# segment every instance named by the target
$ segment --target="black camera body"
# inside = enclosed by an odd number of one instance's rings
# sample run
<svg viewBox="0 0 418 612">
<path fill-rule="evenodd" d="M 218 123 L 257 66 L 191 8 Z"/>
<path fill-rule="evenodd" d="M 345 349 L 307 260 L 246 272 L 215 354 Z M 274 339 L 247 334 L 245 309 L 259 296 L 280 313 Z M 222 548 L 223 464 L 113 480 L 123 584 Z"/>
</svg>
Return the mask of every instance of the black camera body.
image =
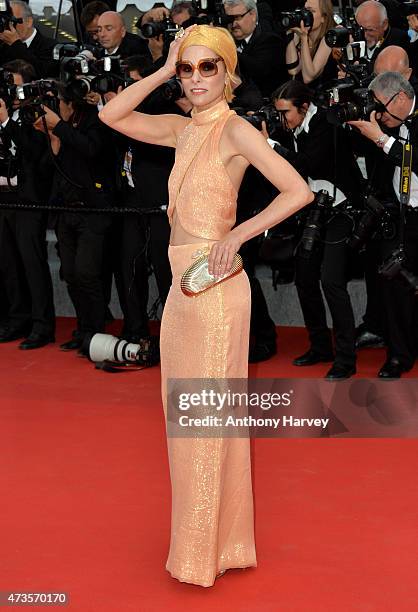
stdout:
<svg viewBox="0 0 418 612">
<path fill-rule="evenodd" d="M 390 206 L 383 204 L 374 195 L 369 195 L 365 203 L 365 210 L 358 219 L 356 223 L 352 234 L 347 243 L 349 247 L 356 250 L 360 250 L 379 228 L 383 238 L 388 239 L 394 238 L 395 230 L 390 211 Z"/>
<path fill-rule="evenodd" d="M 333 207 L 334 199 L 326 190 L 320 190 L 316 194 L 314 203 L 310 207 L 303 231 L 299 247 L 299 254 L 306 258 L 310 257 L 314 250 L 321 240 L 325 224 Z"/>
<path fill-rule="evenodd" d="M 345 89 L 339 88 L 338 94 L 343 92 L 344 96 L 350 96 L 351 100 L 340 102 L 341 97 L 338 95 L 338 101 L 331 105 L 327 113 L 327 120 L 333 125 L 341 126 L 348 121 L 361 120 L 368 120 L 372 111 L 384 111 L 383 105 L 375 100 L 371 91 L 366 88 L 353 89 L 349 87 Z"/>
<path fill-rule="evenodd" d="M 299 27 L 302 21 L 306 28 L 311 28 L 314 20 L 312 12 L 304 8 L 300 8 L 292 11 L 286 11 L 281 13 L 280 21 L 283 28 L 287 29 Z"/>
<path fill-rule="evenodd" d="M 348 46 L 352 42 L 359 42 L 365 40 L 363 28 L 355 22 L 352 22 L 343 27 L 329 29 L 326 33 L 324 38 L 327 45 L 332 48 L 343 48 Z"/>
<path fill-rule="evenodd" d="M 388 258 L 379 266 L 378 273 L 388 280 L 392 280 L 400 276 L 405 280 L 410 287 L 414 290 L 417 295 L 418 291 L 418 277 L 416 276 L 405 267 L 405 256 L 404 251 L 399 248 L 392 252 Z"/>
<path fill-rule="evenodd" d="M 4 101 L 7 107 L 10 108 L 16 96 L 16 87 L 14 84 L 13 75 L 2 67 L 0 67 L 0 96 Z"/>
<path fill-rule="evenodd" d="M 175 77 L 172 77 L 162 85 L 161 85 L 159 89 L 164 99 L 170 101 L 175 102 L 184 96 L 184 92 L 183 87 L 180 80 Z"/>
<path fill-rule="evenodd" d="M 10 30 L 10 25 L 11 23 L 14 27 L 18 24 L 22 24 L 24 19 L 14 17 L 10 7 L 10 4 L 8 0 L 0 0 L 0 33 L 2 33 L 6 30 Z"/>
<path fill-rule="evenodd" d="M 152 38 L 157 37 L 162 34 L 165 37 L 163 38 L 172 40 L 180 28 L 168 17 L 160 21 L 154 21 L 144 24 L 140 28 L 142 35 L 146 38 Z"/>
<path fill-rule="evenodd" d="M 404 16 L 408 16 L 416 14 L 418 15 L 418 2 L 414 1 L 409 1 L 411 2 L 405 2 L 401 3 L 401 12 Z"/>
<path fill-rule="evenodd" d="M 41 107 L 46 106 L 58 114 L 59 110 L 58 90 L 55 81 L 46 79 L 40 80 L 16 86 L 16 97 L 20 102 L 19 116 L 22 123 L 29 124 L 33 124 L 36 120 L 45 115 L 45 110 Z"/>
<path fill-rule="evenodd" d="M 273 133 L 277 129 L 282 127 L 282 117 L 280 112 L 276 110 L 274 106 L 270 104 L 262 107 L 252 115 L 243 115 L 242 117 L 249 123 L 261 132 L 263 120 L 266 124 L 266 129 L 269 134 Z"/>
</svg>

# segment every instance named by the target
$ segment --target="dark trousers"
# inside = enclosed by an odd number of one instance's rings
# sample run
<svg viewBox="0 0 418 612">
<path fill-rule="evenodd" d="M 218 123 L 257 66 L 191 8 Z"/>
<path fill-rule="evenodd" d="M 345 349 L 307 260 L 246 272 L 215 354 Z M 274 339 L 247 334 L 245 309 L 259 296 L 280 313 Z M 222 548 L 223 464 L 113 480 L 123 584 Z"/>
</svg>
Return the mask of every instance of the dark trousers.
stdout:
<svg viewBox="0 0 418 612">
<path fill-rule="evenodd" d="M 417 322 L 416 311 L 416 298 L 414 290 L 401 275 L 391 279 L 387 279 L 379 275 L 380 286 L 383 299 L 382 305 L 384 322 L 385 338 L 388 348 L 388 358 L 397 358 L 402 366 L 408 368 L 414 365 L 416 354 L 416 326 Z M 418 210 L 408 208 L 406 213 L 405 242 L 406 268 L 414 274 L 418 276 Z M 386 259 L 393 251 L 399 247 L 399 220 L 397 220 L 397 236 L 392 240 L 381 240 L 380 245 L 382 260 Z"/>
<path fill-rule="evenodd" d="M 241 249 L 240 253 L 243 259 L 244 268 L 248 276 L 251 290 L 251 308 L 250 333 L 254 338 L 255 342 L 259 344 L 270 343 L 274 344 L 276 341 L 276 327 L 274 322 L 270 317 L 266 300 L 260 283 L 255 273 L 255 264 L 257 260 L 260 243 L 258 239 L 256 238 L 245 243 Z"/>
<path fill-rule="evenodd" d="M 380 336 L 384 336 L 383 322 L 382 301 L 380 278 L 379 279 L 378 268 L 381 262 L 381 245 L 380 240 L 370 240 L 367 244 L 365 250 L 364 265 L 365 281 L 367 298 L 366 311 L 363 318 L 364 324 L 367 330 Z"/>
<path fill-rule="evenodd" d="M 88 332 L 92 333 L 103 332 L 105 328 L 105 305 L 103 271 L 104 252 L 107 235 L 110 229 L 112 221 L 111 215 L 97 213 L 75 213 L 59 213 L 56 229 L 62 276 L 67 284 L 69 294 L 75 309 L 77 317 L 78 330 L 83 334 Z"/>
<path fill-rule="evenodd" d="M 17 211 L 11 210 L 0 212 L 0 270 L 2 275 L 4 288 L 8 303 L 8 322 L 13 327 L 29 327 L 34 332 L 47 335 L 53 335 L 55 330 L 55 318 L 52 282 L 48 262 L 46 236 L 47 214 L 42 211 Z"/>
<path fill-rule="evenodd" d="M 137 335 L 142 337 L 149 335 L 148 316 L 147 310 L 149 293 L 148 280 L 151 266 L 154 272 L 160 298 L 163 308 L 172 282 L 172 277 L 168 254 L 168 249 L 170 234 L 170 228 L 167 215 L 163 212 L 148 214 L 127 214 L 121 219 L 118 243 L 118 261 L 116 273 L 118 291 L 121 305 L 124 315 L 123 335 Z"/>
<path fill-rule="evenodd" d="M 337 242 L 341 240 L 341 244 L 329 244 L 321 245 L 308 257 L 304 257 L 300 248 L 296 258 L 296 274 L 295 281 L 302 310 L 312 349 L 321 354 L 328 354 L 333 352 L 332 337 L 326 321 L 326 311 L 321 290 L 321 284 L 332 317 L 335 340 L 335 362 L 350 367 L 356 363 L 355 342 L 355 327 L 353 310 L 347 288 L 350 251 L 344 240 L 350 233 L 351 221 L 342 215 L 337 215 L 327 224 L 324 238 L 325 242 Z"/>
</svg>

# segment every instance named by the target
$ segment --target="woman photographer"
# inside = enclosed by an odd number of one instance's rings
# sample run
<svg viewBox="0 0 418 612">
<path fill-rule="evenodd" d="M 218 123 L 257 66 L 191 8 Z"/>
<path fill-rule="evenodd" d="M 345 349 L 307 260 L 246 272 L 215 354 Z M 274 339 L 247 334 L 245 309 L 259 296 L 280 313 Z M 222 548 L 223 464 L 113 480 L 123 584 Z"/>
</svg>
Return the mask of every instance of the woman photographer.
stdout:
<svg viewBox="0 0 418 612">
<path fill-rule="evenodd" d="M 298 246 L 296 258 L 296 285 L 301 306 L 310 341 L 310 347 L 307 352 L 294 360 L 294 365 L 307 366 L 322 362 L 335 361 L 325 377 L 334 380 L 350 377 L 356 370 L 354 317 L 347 287 L 350 253 L 346 241 L 352 231 L 352 221 L 343 210 L 347 198 L 351 204 L 356 204 L 360 197 L 362 180 L 346 130 L 329 124 L 325 111 L 313 104 L 313 92 L 303 83 L 294 79 L 282 85 L 273 95 L 274 106 L 280 113 L 287 140 L 291 135 L 289 148 L 274 144 L 275 150 L 289 161 L 307 181 L 312 191 L 317 192 L 316 201 L 307 211 L 304 221 L 304 233 Z M 335 337 L 335 360 L 332 338 L 327 325 L 325 306 L 320 285 L 321 285 L 331 313 Z M 325 190 L 330 195 L 321 200 L 319 196 Z M 281 134 L 278 138 L 283 142 Z"/>
<path fill-rule="evenodd" d="M 306 27 L 302 19 L 299 27 L 294 27 L 289 30 L 290 39 L 286 49 L 286 63 L 289 75 L 293 76 L 300 75 L 304 83 L 314 87 L 318 86 L 320 76 L 323 82 L 336 76 L 336 64 L 331 54 L 332 50 L 326 43 L 324 37 L 327 31 L 336 26 L 333 15 L 333 6 L 331 0 L 307 0 L 304 5 L 305 9 L 311 12 L 313 17 L 312 27 Z"/>
</svg>

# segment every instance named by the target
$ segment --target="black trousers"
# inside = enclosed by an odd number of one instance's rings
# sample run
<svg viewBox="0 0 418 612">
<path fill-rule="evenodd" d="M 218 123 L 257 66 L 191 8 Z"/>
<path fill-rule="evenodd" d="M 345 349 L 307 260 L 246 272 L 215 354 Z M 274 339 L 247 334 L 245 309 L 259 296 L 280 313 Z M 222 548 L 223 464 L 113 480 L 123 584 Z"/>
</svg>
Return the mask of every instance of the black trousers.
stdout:
<svg viewBox="0 0 418 612">
<path fill-rule="evenodd" d="M 382 307 L 382 300 L 380 279 L 378 272 L 378 268 L 381 262 L 382 254 L 381 240 L 372 239 L 367 243 L 365 249 L 364 266 L 367 300 L 366 311 L 363 317 L 363 321 L 367 330 L 382 337 L 384 336 L 384 325 Z"/>
<path fill-rule="evenodd" d="M 332 336 L 326 321 L 326 311 L 321 289 L 321 284 L 332 317 L 335 340 L 335 363 L 350 367 L 356 364 L 355 341 L 355 322 L 350 297 L 347 290 L 350 251 L 344 240 L 351 232 L 351 220 L 340 214 L 332 218 L 326 226 L 324 242 L 341 242 L 337 244 L 327 244 L 321 245 L 308 257 L 304 257 L 300 247 L 296 257 L 296 272 L 295 281 L 302 310 L 312 349 L 321 354 L 328 354 L 333 352 Z"/>
<path fill-rule="evenodd" d="M 61 260 L 61 274 L 67 285 L 68 291 L 76 312 L 78 329 L 82 333 L 92 333 L 103 332 L 105 328 L 105 310 L 106 304 L 104 294 L 103 269 L 104 255 L 106 240 L 112 221 L 111 215 L 97 213 L 59 213 L 56 228 L 59 255 Z"/>
<path fill-rule="evenodd" d="M 163 307 L 167 298 L 172 280 L 171 268 L 168 257 L 168 248 L 170 236 L 170 226 L 165 212 L 148 214 L 126 214 L 120 221 L 117 255 L 117 266 L 115 273 L 120 302 L 124 315 L 123 335 L 137 335 L 142 337 L 149 335 L 148 314 L 147 310 L 149 293 L 149 275 L 151 267 L 154 272 L 160 299 Z"/>
<path fill-rule="evenodd" d="M 260 244 L 258 239 L 255 238 L 245 243 L 240 251 L 243 261 L 244 268 L 248 276 L 251 290 L 251 307 L 250 334 L 254 337 L 255 343 L 263 344 L 264 343 L 270 343 L 274 344 L 276 341 L 276 326 L 269 313 L 267 303 L 260 283 L 255 273 L 255 265 L 258 258 L 258 253 Z"/>
<path fill-rule="evenodd" d="M 55 318 L 52 282 L 48 262 L 46 238 L 47 214 L 42 211 L 5 211 L 0 211 L 0 270 L 8 304 L 8 323 L 14 327 L 31 327 L 32 332 L 48 335 L 53 335 L 55 330 Z"/>
<path fill-rule="evenodd" d="M 380 288 L 383 299 L 382 304 L 385 338 L 388 348 L 388 358 L 397 358 L 402 366 L 408 368 L 413 366 L 417 352 L 416 341 L 416 327 L 417 323 L 416 308 L 416 298 L 414 289 L 401 275 L 391 279 L 387 279 L 379 275 Z M 406 268 L 415 275 L 418 275 L 418 209 L 406 208 L 405 242 Z M 391 240 L 381 240 L 380 249 L 382 260 L 386 259 L 393 251 L 399 247 L 399 219 L 397 219 L 397 236 Z"/>
</svg>

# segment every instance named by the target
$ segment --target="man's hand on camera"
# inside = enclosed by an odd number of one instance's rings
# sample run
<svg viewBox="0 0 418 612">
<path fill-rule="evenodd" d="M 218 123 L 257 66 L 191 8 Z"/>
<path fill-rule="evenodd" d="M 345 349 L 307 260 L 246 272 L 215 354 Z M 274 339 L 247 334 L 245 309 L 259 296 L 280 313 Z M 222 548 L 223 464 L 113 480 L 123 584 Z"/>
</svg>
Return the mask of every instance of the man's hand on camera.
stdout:
<svg viewBox="0 0 418 612">
<path fill-rule="evenodd" d="M 0 40 L 9 46 L 20 40 L 20 38 L 13 24 L 11 22 L 9 28 L 11 29 L 7 30 L 5 30 L 1 33 L 0 34 Z"/>
<path fill-rule="evenodd" d="M 7 107 L 3 99 L 0 98 L 0 123 L 2 124 L 9 119 L 9 115 L 8 112 Z"/>
<path fill-rule="evenodd" d="M 89 92 L 85 97 L 86 102 L 91 105 L 96 106 L 101 101 L 101 97 L 99 93 L 95 92 Z"/>
<path fill-rule="evenodd" d="M 370 116 L 370 121 L 361 120 L 353 121 L 348 121 L 347 123 L 355 127 L 360 131 L 362 135 L 374 142 L 378 141 L 380 137 L 384 136 L 384 132 L 381 129 L 376 119 L 376 111 L 373 111 Z"/>
<path fill-rule="evenodd" d="M 40 131 L 45 132 L 45 122 L 47 130 L 51 133 L 55 126 L 62 120 L 59 116 L 46 106 L 42 106 L 42 108 L 45 112 L 45 114 L 34 122 L 33 127 Z"/>
<path fill-rule="evenodd" d="M 156 7 L 158 8 L 153 8 L 146 12 L 142 17 L 141 21 L 141 25 L 143 25 L 152 22 L 157 22 L 161 21 L 170 15 L 170 10 L 165 7 Z"/>
</svg>

